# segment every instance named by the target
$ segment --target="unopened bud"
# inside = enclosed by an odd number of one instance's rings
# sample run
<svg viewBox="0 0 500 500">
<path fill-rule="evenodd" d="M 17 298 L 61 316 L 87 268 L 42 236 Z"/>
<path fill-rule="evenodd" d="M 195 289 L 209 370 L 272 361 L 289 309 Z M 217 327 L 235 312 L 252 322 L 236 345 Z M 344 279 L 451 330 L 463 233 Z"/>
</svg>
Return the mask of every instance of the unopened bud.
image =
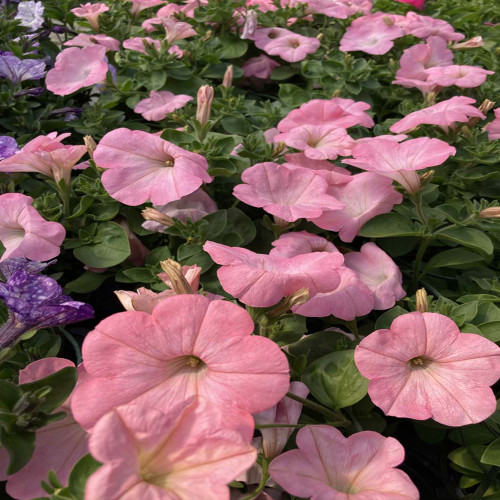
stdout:
<svg viewBox="0 0 500 500">
<path fill-rule="evenodd" d="M 339 96 L 341 92 L 341 91 L 342 90 L 338 89 L 334 91 L 332 95 L 332 98 L 335 98 Z"/>
<path fill-rule="evenodd" d="M 416 291 L 416 310 L 419 312 L 423 313 L 428 312 L 429 308 L 427 292 L 424 288 L 422 288 Z"/>
<path fill-rule="evenodd" d="M 210 115 L 211 107 L 214 95 L 214 91 L 212 87 L 208 85 L 204 85 L 199 88 L 197 96 L 197 105 L 196 118 L 202 126 L 209 121 Z"/>
<path fill-rule="evenodd" d="M 207 31 L 205 35 L 202 37 L 202 41 L 206 41 L 210 39 L 212 35 L 212 30 L 208 30 L 210 31 Z"/>
<path fill-rule="evenodd" d="M 492 109 L 493 109 L 496 103 L 487 99 L 485 99 L 479 107 L 478 110 L 485 115 Z M 470 127 L 474 126 L 478 122 L 483 119 L 479 117 L 471 117 L 467 123 L 467 126 Z"/>
<path fill-rule="evenodd" d="M 425 96 L 425 103 L 429 106 L 431 106 L 435 104 L 437 95 L 439 93 L 436 91 L 430 91 L 432 92 L 428 92 Z"/>
<path fill-rule="evenodd" d="M 175 221 L 170 217 L 162 213 L 156 209 L 149 207 L 142 210 L 141 214 L 145 220 L 152 221 L 159 223 L 167 227 L 174 225 Z"/>
<path fill-rule="evenodd" d="M 452 50 L 459 50 L 476 48 L 485 46 L 484 45 L 484 41 L 481 36 L 477 36 L 463 42 L 455 43 L 449 47 Z"/>
<path fill-rule="evenodd" d="M 274 156 L 279 156 L 286 148 L 286 144 L 282 142 L 277 142 L 274 146 L 272 154 Z"/>
<path fill-rule="evenodd" d="M 292 307 L 301 305 L 308 301 L 310 297 L 309 290 L 305 287 L 298 290 L 287 297 L 283 301 L 270 311 L 266 314 L 269 319 L 275 319 L 279 317 L 289 311 Z"/>
<path fill-rule="evenodd" d="M 423 186 L 429 183 L 432 179 L 435 173 L 435 171 L 433 170 L 429 170 L 420 176 L 420 180 L 421 186 Z"/>
<path fill-rule="evenodd" d="M 482 210 L 478 215 L 482 218 L 500 218 L 500 207 L 492 207 Z"/>
<path fill-rule="evenodd" d="M 115 295 L 117 296 L 125 310 L 129 311 L 133 311 L 135 310 L 132 299 L 133 299 L 133 292 L 131 292 L 123 290 L 116 290 L 118 291 L 114 291 Z"/>
<path fill-rule="evenodd" d="M 171 259 L 160 262 L 161 267 L 169 277 L 171 283 L 171 287 L 177 295 L 184 294 L 194 294 L 193 290 L 188 282 L 184 276 L 182 272 L 182 266 L 177 262 Z"/>
<path fill-rule="evenodd" d="M 241 36 L 242 39 L 248 39 L 255 33 L 257 26 L 257 11 L 252 9 L 252 10 L 247 11 L 246 17 Z"/>
<path fill-rule="evenodd" d="M 226 70 L 223 78 L 222 85 L 223 87 L 228 88 L 232 86 L 233 78 L 233 66 L 229 65 Z"/>
<path fill-rule="evenodd" d="M 97 144 L 91 135 L 87 135 L 85 136 L 84 137 L 84 143 L 87 149 L 87 151 L 91 159 L 93 160 L 93 154 L 97 147 Z"/>
</svg>

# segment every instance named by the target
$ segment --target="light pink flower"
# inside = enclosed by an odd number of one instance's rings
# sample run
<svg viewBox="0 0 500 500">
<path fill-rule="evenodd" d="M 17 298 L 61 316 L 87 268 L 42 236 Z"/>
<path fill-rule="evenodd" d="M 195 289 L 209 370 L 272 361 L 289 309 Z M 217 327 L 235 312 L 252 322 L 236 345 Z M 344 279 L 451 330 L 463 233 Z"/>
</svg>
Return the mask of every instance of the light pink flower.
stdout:
<svg viewBox="0 0 500 500">
<path fill-rule="evenodd" d="M 391 437 L 387 438 L 373 431 L 363 431 L 346 438 L 335 427 L 323 425 L 313 425 L 299 430 L 296 438 L 298 449 L 286 452 L 273 460 L 270 466 L 271 477 L 290 494 L 315 500 L 418 500 L 419 494 L 417 489 L 406 474 L 395 467 L 404 461 L 404 449 L 398 441 Z"/>
<path fill-rule="evenodd" d="M 362 245 L 360 252 L 350 252 L 345 255 L 345 266 L 355 272 L 366 286 L 370 289 L 374 296 L 375 300 L 373 308 L 377 310 L 384 310 L 392 308 L 399 299 L 403 298 L 406 294 L 402 287 L 402 275 L 398 267 L 386 252 L 382 251 L 373 241 Z"/>
<path fill-rule="evenodd" d="M 96 45 L 100 45 L 104 47 L 108 50 L 114 51 L 118 51 L 120 48 L 120 41 L 116 39 L 103 34 L 90 35 L 85 33 L 80 33 L 75 37 L 69 40 L 64 43 L 65 46 L 88 47 Z"/>
<path fill-rule="evenodd" d="M 476 100 L 463 96 L 455 96 L 432 106 L 411 113 L 391 126 L 390 131 L 395 133 L 406 132 L 415 128 L 422 124 L 431 124 L 440 126 L 446 132 L 450 126 L 453 129 L 456 122 L 467 123 L 470 117 L 477 117 L 481 119 L 485 119 L 485 115 L 472 105 Z"/>
<path fill-rule="evenodd" d="M 244 71 L 244 77 L 254 77 L 262 79 L 268 79 L 271 75 L 272 71 L 277 67 L 282 66 L 272 59 L 263 54 L 261 56 L 255 57 L 249 59 L 243 63 L 242 68 Z"/>
<path fill-rule="evenodd" d="M 426 39 L 432 36 L 438 36 L 447 41 L 456 41 L 465 38 L 465 35 L 455 32 L 452 26 L 445 21 L 427 16 L 423 16 L 414 12 L 408 12 L 406 16 L 406 22 L 404 26 L 405 32 L 419 38 Z"/>
<path fill-rule="evenodd" d="M 170 217 L 178 219 L 185 224 L 188 219 L 194 222 L 211 213 L 217 211 L 217 205 L 203 189 L 198 190 L 177 200 L 161 206 L 154 206 L 153 208 Z M 146 230 L 162 232 L 167 228 L 164 225 L 154 221 L 146 221 L 142 225 Z"/>
<path fill-rule="evenodd" d="M 264 411 L 254 415 L 254 420 L 257 425 L 274 424 L 289 424 L 294 425 L 298 422 L 302 409 L 302 404 L 285 396 L 278 404 Z M 262 446 L 265 456 L 271 459 L 279 455 L 283 450 L 294 429 L 293 427 L 287 428 L 285 427 L 263 428 L 259 430 L 263 438 Z M 309 393 L 307 386 L 301 382 L 295 381 L 290 384 L 289 392 L 305 399 Z"/>
<path fill-rule="evenodd" d="M 126 49 L 146 54 L 146 47 L 153 47 L 156 51 L 160 51 L 161 47 L 160 41 L 153 39 L 149 37 L 135 37 L 123 41 L 123 47 Z"/>
<path fill-rule="evenodd" d="M 53 179 L 58 183 L 62 178 L 68 186 L 70 181 L 71 171 L 80 159 L 86 152 L 86 146 L 63 145 L 61 141 L 71 135 L 69 133 L 58 135 L 55 131 L 45 136 L 39 136 L 27 143 L 20 152 L 4 160 L 0 161 L 0 172 L 37 172 Z"/>
<path fill-rule="evenodd" d="M 73 47 L 67 48 L 58 54 L 56 58 L 55 67 L 48 72 L 45 81 L 47 89 L 57 95 L 65 96 L 72 93 L 82 88 L 90 86 L 104 81 L 108 70 L 108 64 L 105 59 L 106 48 L 101 45 L 95 45 L 82 48 Z"/>
<path fill-rule="evenodd" d="M 489 140 L 493 140 L 500 139 L 500 108 L 494 109 L 495 119 L 493 120 L 484 127 L 484 130 L 488 131 L 488 136 Z"/>
<path fill-rule="evenodd" d="M 351 149 L 355 144 L 355 141 L 349 136 L 344 128 L 328 125 L 302 125 L 304 126 L 294 128 L 288 132 L 274 137 L 275 142 L 283 142 L 288 146 L 303 151 L 306 157 L 315 160 L 334 160 L 341 156 L 349 156 Z"/>
<path fill-rule="evenodd" d="M 486 70 L 477 66 L 455 65 L 448 65 L 450 66 L 433 67 L 426 70 L 427 76 L 427 82 L 433 85 L 445 87 L 454 85 L 460 88 L 473 88 L 482 85 L 486 80 L 487 75 L 494 74 L 494 71 Z"/>
<path fill-rule="evenodd" d="M 268 55 L 276 55 L 288 62 L 297 62 L 305 59 L 308 55 L 316 52 L 319 48 L 321 44 L 317 38 L 308 37 L 297 34 L 289 34 L 291 35 L 280 36 L 265 45 L 263 49 Z"/>
<path fill-rule="evenodd" d="M 162 7 L 156 12 L 156 16 L 159 17 L 175 17 L 175 15 L 182 12 L 182 6 L 177 4 L 169 3 Z"/>
<path fill-rule="evenodd" d="M 447 426 L 461 426 L 477 423 L 489 417 L 496 409 L 495 395 L 489 386 L 494 384 L 500 376 L 500 347 L 487 339 L 475 334 L 461 333 L 455 323 L 449 318 L 440 314 L 413 312 L 397 317 L 388 330 L 377 330 L 362 340 L 355 350 L 355 362 L 361 373 L 370 380 L 368 392 L 372 401 L 388 415 L 419 420 L 431 418 Z"/>
<path fill-rule="evenodd" d="M 247 249 L 232 247 L 208 241 L 203 248 L 217 264 L 223 266 L 216 272 L 224 290 L 244 303 L 253 307 L 268 307 L 276 304 L 283 298 L 302 288 L 307 288 L 311 297 L 320 292 L 329 292 L 338 286 L 340 279 L 337 270 L 343 262 L 343 256 L 336 252 L 319 252 L 287 258 L 274 255 L 257 254 Z"/>
<path fill-rule="evenodd" d="M 390 212 L 395 204 L 401 203 L 403 199 L 402 195 L 394 190 L 391 179 L 370 172 L 353 175 L 349 183 L 343 185 L 331 186 L 328 191 L 346 205 L 344 209 L 324 213 L 321 217 L 310 220 L 317 226 L 328 230 L 339 231 L 339 236 L 342 241 L 351 242 L 365 223 L 377 215 Z"/>
<path fill-rule="evenodd" d="M 249 37 L 252 41 L 253 40 L 257 48 L 264 50 L 268 44 L 279 38 L 295 34 L 289 30 L 282 28 L 272 27 L 274 28 L 257 28 L 254 34 Z"/>
<path fill-rule="evenodd" d="M 283 165 L 292 166 L 296 166 L 312 170 L 318 175 L 325 179 L 329 185 L 335 185 L 344 184 L 350 181 L 351 173 L 345 168 L 337 166 L 330 162 L 325 160 L 313 160 L 307 157 L 302 153 L 289 153 L 284 155 L 287 162 Z"/>
<path fill-rule="evenodd" d="M 174 43 L 175 41 L 187 38 L 196 35 L 196 32 L 190 24 L 185 22 L 179 22 L 173 19 L 166 17 L 156 17 L 143 22 L 142 26 L 146 32 L 150 33 L 161 28 L 165 29 L 165 40 L 170 44 Z"/>
<path fill-rule="evenodd" d="M 252 206 L 263 208 L 267 212 L 289 222 L 293 222 L 301 218 L 312 218 L 319 217 L 325 211 L 341 209 L 344 205 L 335 198 L 327 194 L 328 184 L 325 180 L 310 170 L 300 167 L 281 165 L 271 162 L 265 162 L 253 166 L 245 170 L 241 177 L 244 184 L 237 185 L 233 191 L 233 195 L 240 200 Z"/>
<path fill-rule="evenodd" d="M 89 23 L 92 29 L 98 32 L 99 28 L 99 24 L 98 17 L 103 13 L 109 11 L 109 7 L 103 3 L 91 3 L 89 2 L 85 4 L 81 4 L 78 8 L 71 9 L 71 12 L 77 17 L 85 18 Z"/>
<path fill-rule="evenodd" d="M 239 306 L 223 300 L 212 301 L 200 294 L 173 296 L 155 306 L 151 314 L 138 311 L 128 311 L 112 315 L 101 322 L 85 339 L 82 353 L 89 378 L 73 393 L 72 408 L 76 419 L 86 428 L 91 428 L 105 413 L 118 406 L 131 403 L 166 411 L 193 396 L 201 395 L 219 405 L 234 406 L 247 412 L 259 412 L 277 403 L 285 394 L 289 386 L 288 363 L 285 356 L 274 342 L 266 338 L 252 335 L 254 324 L 249 314 Z"/>
<path fill-rule="evenodd" d="M 132 2 L 132 6 L 130 11 L 132 14 L 136 14 L 145 9 L 159 5 L 163 4 L 166 2 L 163 0 L 124 0 Z"/>
<path fill-rule="evenodd" d="M 31 260 L 44 261 L 50 260 L 58 255 L 66 234 L 64 227 L 59 223 L 45 221 L 32 205 L 34 198 L 18 193 L 7 193 L 0 196 L 0 211 L 2 215 L 0 219 L 0 240 L 5 248 L 5 252 L 1 255 L 0 261 L 14 257 L 23 257 Z"/>
<path fill-rule="evenodd" d="M 376 138 L 372 141 L 358 144 L 352 149 L 353 159 L 343 160 L 343 162 L 356 167 L 383 175 L 395 180 L 400 184 L 410 193 L 414 193 L 420 189 L 420 180 L 416 171 L 422 169 L 439 165 L 443 163 L 451 156 L 455 155 L 456 150 L 445 142 L 438 139 L 423 137 L 406 141 L 401 143 Z"/>
<path fill-rule="evenodd" d="M 207 162 L 203 156 L 185 150 L 152 134 L 138 130 L 131 130 L 124 128 L 120 128 L 106 134 L 101 140 L 94 153 L 94 161 L 102 168 L 107 169 L 102 176 L 102 182 L 104 187 L 112 197 L 127 205 L 134 206 L 140 205 L 149 199 L 153 204 L 161 205 L 177 200 L 197 190 L 203 182 L 209 183 L 213 179 L 207 174 L 208 166 Z"/>
<path fill-rule="evenodd" d="M 408 138 L 408 136 L 404 134 L 393 135 L 389 134 L 384 134 L 374 137 L 364 137 L 356 140 L 356 144 L 366 143 L 372 141 L 377 141 L 381 139 L 382 139 L 399 143 Z"/>
<path fill-rule="evenodd" d="M 41 481 L 46 481 L 50 470 L 54 470 L 62 484 L 66 484 L 70 473 L 77 461 L 88 452 L 87 441 L 87 433 L 75 422 L 70 410 L 70 398 L 53 412 L 63 411 L 67 413 L 63 419 L 51 423 L 36 431 L 36 448 L 28 464 L 15 474 L 7 476 L 3 474 L 8 462 L 8 457 L 5 449 L 0 449 L 0 480 L 7 481 L 7 492 L 11 497 L 21 500 L 26 500 L 46 496 L 46 492 L 41 486 Z M 19 383 L 24 384 L 35 381 L 48 376 L 66 367 L 75 367 L 71 361 L 61 358 L 43 358 L 32 363 L 19 372 Z"/>
<path fill-rule="evenodd" d="M 92 455 L 103 464 L 88 480 L 85 495 L 86 500 L 128 500 L 142 498 L 146 500 L 165 500 L 174 499 L 185 500 L 197 498 L 209 500 L 229 500 L 229 489 L 226 485 L 255 462 L 256 451 L 249 442 L 251 438 L 253 425 L 249 416 L 231 409 L 221 408 L 205 400 L 201 399 L 177 407 L 167 414 L 146 406 L 130 405 L 119 407 L 102 418 L 93 429 L 89 444 Z"/>
<path fill-rule="evenodd" d="M 256 6 L 259 11 L 263 12 L 276 11 L 277 9 L 276 5 L 274 5 L 273 0 L 246 0 L 246 5 L 247 7 Z"/>
<path fill-rule="evenodd" d="M 357 317 L 368 314 L 373 308 L 374 304 L 374 298 L 372 293 L 368 287 L 362 282 L 355 272 L 342 265 L 338 270 L 340 277 L 340 282 L 337 288 L 329 292 L 317 294 L 301 305 L 292 307 L 292 311 L 297 314 L 308 317 L 324 317 L 332 315 L 343 320 L 349 321 L 353 320 Z"/>
<path fill-rule="evenodd" d="M 176 95 L 168 91 L 151 91 L 149 97 L 140 101 L 134 108 L 134 112 L 141 114 L 147 121 L 160 121 L 175 110 L 181 108 L 186 105 L 189 101 L 193 100 L 192 96 L 182 94 Z"/>
<path fill-rule="evenodd" d="M 309 0 L 307 3 L 301 0 L 282 0 L 282 5 L 286 4 L 291 7 L 297 6 L 302 3 L 307 5 L 306 10 L 306 14 L 322 14 L 332 18 L 341 19 L 345 19 L 356 13 L 370 14 L 372 6 L 371 0 L 356 0 L 352 1 L 348 0 Z"/>
<path fill-rule="evenodd" d="M 336 98 L 329 100 L 315 99 L 301 105 L 299 108 L 292 111 L 283 119 L 278 123 L 277 127 L 280 132 L 284 133 L 288 132 L 294 128 L 308 124 L 311 125 L 328 125 L 347 128 L 357 125 L 361 125 L 367 127 L 371 127 L 375 124 L 372 119 L 366 112 L 370 105 L 362 101 L 356 102 L 350 99 Z"/>
<path fill-rule="evenodd" d="M 305 231 L 298 232 L 290 232 L 282 234 L 278 239 L 272 242 L 273 248 L 268 255 L 284 257 L 293 257 L 297 255 L 318 252 L 338 252 L 338 251 L 334 244 L 330 242 L 326 239 L 320 236 L 309 233 Z"/>
</svg>

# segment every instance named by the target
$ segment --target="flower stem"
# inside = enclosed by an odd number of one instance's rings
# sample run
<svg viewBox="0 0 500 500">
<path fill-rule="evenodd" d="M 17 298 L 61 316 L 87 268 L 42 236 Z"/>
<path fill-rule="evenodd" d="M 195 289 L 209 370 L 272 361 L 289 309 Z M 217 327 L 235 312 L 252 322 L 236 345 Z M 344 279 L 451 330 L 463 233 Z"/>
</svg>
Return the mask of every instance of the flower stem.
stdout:
<svg viewBox="0 0 500 500">
<path fill-rule="evenodd" d="M 303 405 L 315 410 L 334 421 L 331 425 L 338 426 L 346 426 L 351 425 L 351 422 L 339 413 L 332 411 L 324 406 L 309 400 L 296 395 L 290 392 L 286 393 L 286 398 L 287 397 L 303 404 Z"/>
<path fill-rule="evenodd" d="M 257 497 L 265 488 L 267 482 L 270 476 L 268 471 L 269 463 L 268 459 L 263 458 L 260 462 L 261 469 L 262 473 L 262 477 L 260 482 L 256 489 L 251 493 L 240 500 L 251 500 Z"/>
<path fill-rule="evenodd" d="M 412 282 L 410 290 L 412 293 L 417 290 L 420 277 L 420 268 L 422 259 L 429 245 L 433 239 L 432 237 L 424 237 L 421 242 L 416 255 L 413 268 L 413 275 Z"/>
<path fill-rule="evenodd" d="M 59 327 L 66 339 L 69 341 L 73 348 L 75 352 L 77 363 L 76 362 L 77 367 L 82 361 L 82 358 L 81 351 L 80 347 L 75 339 L 64 327 L 61 326 Z"/>
</svg>

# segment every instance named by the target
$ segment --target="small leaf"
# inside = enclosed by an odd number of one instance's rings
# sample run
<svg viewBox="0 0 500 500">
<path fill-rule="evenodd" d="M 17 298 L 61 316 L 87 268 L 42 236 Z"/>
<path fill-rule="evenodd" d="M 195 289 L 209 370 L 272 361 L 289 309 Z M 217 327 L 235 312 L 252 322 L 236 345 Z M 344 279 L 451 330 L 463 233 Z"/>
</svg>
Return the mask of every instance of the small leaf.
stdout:
<svg viewBox="0 0 500 500">
<path fill-rule="evenodd" d="M 399 236 L 417 236 L 421 234 L 416 225 L 409 218 L 397 213 L 389 213 L 380 215 L 368 221 L 361 229 L 359 233 L 361 236 L 373 238 L 379 238 Z"/>
<path fill-rule="evenodd" d="M 436 237 L 453 242 L 466 247 L 476 249 L 481 253 L 488 256 L 492 255 L 494 248 L 491 239 L 483 232 L 474 228 L 464 227 L 453 227 L 442 230 L 436 234 Z"/>
</svg>

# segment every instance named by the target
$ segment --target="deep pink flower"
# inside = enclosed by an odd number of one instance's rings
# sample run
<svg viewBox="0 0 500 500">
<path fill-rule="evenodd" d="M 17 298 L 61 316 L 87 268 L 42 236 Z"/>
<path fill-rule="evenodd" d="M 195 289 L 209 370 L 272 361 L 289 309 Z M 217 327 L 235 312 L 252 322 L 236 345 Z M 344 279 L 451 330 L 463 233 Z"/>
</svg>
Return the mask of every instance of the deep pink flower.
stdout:
<svg viewBox="0 0 500 500">
<path fill-rule="evenodd" d="M 70 410 L 70 398 L 53 412 L 63 411 L 67 413 L 63 419 L 51 423 L 36 431 L 36 448 L 28 464 L 15 474 L 7 476 L 3 473 L 8 462 L 8 456 L 5 449 L 0 449 L 0 480 L 7 481 L 6 491 L 11 497 L 21 500 L 29 500 L 47 495 L 41 485 L 41 481 L 46 481 L 50 470 L 54 470 L 62 484 L 66 484 L 70 473 L 77 461 L 88 452 L 87 441 L 87 433 L 75 422 Z M 19 383 L 24 384 L 46 377 L 66 367 L 75 367 L 71 361 L 61 358 L 43 358 L 32 363 L 19 372 Z M 84 374 L 79 370 L 79 376 Z"/>
<path fill-rule="evenodd" d="M 213 242 L 208 241 L 203 248 L 217 264 L 223 266 L 216 272 L 224 290 L 244 303 L 253 307 L 268 307 L 276 304 L 283 298 L 302 288 L 307 288 L 311 297 L 320 292 L 328 292 L 336 288 L 341 280 L 337 271 L 343 260 L 343 255 L 337 252 L 318 252 L 287 258 L 274 255 L 257 254 L 247 249 L 227 246 Z"/>
<path fill-rule="evenodd" d="M 151 314 L 138 311 L 128 311 L 112 315 L 101 322 L 85 339 L 83 346 L 84 365 L 90 377 L 75 391 L 72 402 L 72 409 L 78 422 L 86 428 L 91 428 L 105 413 L 118 406 L 131 403 L 166 411 L 192 396 L 201 395 L 219 405 L 234 406 L 248 412 L 259 412 L 277 403 L 285 394 L 289 386 L 288 363 L 285 356 L 274 342 L 266 338 L 252 335 L 254 324 L 249 314 L 239 306 L 223 300 L 212 301 L 200 294 L 173 296 L 155 306 Z"/>
<path fill-rule="evenodd" d="M 284 257 L 293 257 L 297 255 L 318 252 L 338 252 L 338 251 L 334 244 L 322 237 L 303 231 L 298 232 L 290 232 L 282 234 L 278 239 L 272 242 L 273 248 L 268 255 Z"/>
<path fill-rule="evenodd" d="M 432 106 L 411 113 L 391 126 L 390 131 L 395 133 L 406 132 L 415 128 L 422 124 L 431 124 L 440 126 L 446 132 L 450 126 L 453 129 L 456 122 L 466 123 L 472 117 L 476 117 L 481 119 L 485 119 L 485 115 L 472 105 L 476 100 L 463 96 L 455 96 Z"/>
<path fill-rule="evenodd" d="M 299 108 L 292 111 L 283 119 L 278 123 L 277 127 L 280 132 L 284 133 L 288 132 L 294 128 L 308 124 L 313 125 L 328 125 L 347 128 L 357 125 L 361 125 L 367 127 L 371 127 L 375 124 L 372 119 L 366 112 L 371 106 L 363 101 L 356 102 L 350 99 L 336 98 L 329 100 L 315 99 L 301 105 Z"/>
<path fill-rule="evenodd" d="M 495 119 L 493 120 L 484 127 L 484 130 L 488 131 L 488 136 L 489 140 L 493 140 L 500 139 L 500 108 L 494 109 Z"/>
<path fill-rule="evenodd" d="M 65 46 L 85 47 L 97 45 L 101 45 L 108 50 L 117 51 L 120 49 L 120 41 L 116 39 L 103 34 L 90 35 L 85 33 L 80 33 L 75 37 L 69 40 L 64 43 Z"/>
<path fill-rule="evenodd" d="M 418 500 L 419 494 L 417 489 L 406 474 L 395 467 L 404 461 L 404 449 L 398 441 L 391 437 L 387 438 L 373 431 L 363 431 L 346 438 L 335 427 L 323 425 L 313 425 L 299 430 L 296 438 L 298 449 L 286 452 L 273 460 L 270 466 L 271 478 L 292 495 L 318 500 Z"/>
<path fill-rule="evenodd" d="M 45 136 L 39 136 L 27 143 L 20 152 L 4 160 L 0 161 L 0 172 L 35 172 L 40 173 L 55 180 L 57 183 L 62 179 L 69 185 L 72 170 L 80 159 L 86 152 L 86 146 L 63 145 L 61 141 L 71 135 L 69 133 L 58 135 L 55 131 Z"/>
<path fill-rule="evenodd" d="M 74 47 L 67 48 L 58 54 L 56 58 L 55 67 L 48 72 L 45 81 L 47 89 L 57 95 L 65 96 L 72 93 L 82 88 L 90 86 L 104 81 L 108 70 L 108 64 L 105 59 L 106 48 L 101 45 L 95 45 L 82 48 Z"/>
<path fill-rule="evenodd" d="M 90 2 L 81 5 L 77 8 L 71 9 L 71 12 L 77 17 L 85 18 L 89 23 L 92 29 L 98 32 L 99 28 L 99 24 L 98 17 L 103 13 L 109 11 L 109 7 L 103 3 L 91 3 Z"/>
<path fill-rule="evenodd" d="M 294 425 L 298 422 L 302 409 L 302 404 L 287 397 L 285 397 L 274 406 L 264 411 L 254 415 L 254 420 L 257 425 L 274 424 L 289 424 Z M 259 430 L 263 437 L 262 446 L 265 456 L 271 459 L 279 455 L 283 450 L 294 429 L 293 427 L 288 428 L 284 427 L 277 427 L 275 428 L 261 428 Z M 307 386 L 301 382 L 295 381 L 290 384 L 289 392 L 305 399 L 309 393 Z"/>
<path fill-rule="evenodd" d="M 416 171 L 422 169 L 439 165 L 455 154 L 456 150 L 445 142 L 438 139 L 424 137 L 413 139 L 400 143 L 383 139 L 377 139 L 357 144 L 352 151 L 353 159 L 343 160 L 344 163 L 389 177 L 399 183 L 410 193 L 414 193 L 420 189 L 420 180 Z"/>
<path fill-rule="evenodd" d="M 7 193 L 0 196 L 0 211 L 2 215 L 0 219 L 0 240 L 5 248 L 5 252 L 1 255 L 0 261 L 14 257 L 24 257 L 31 260 L 42 261 L 47 261 L 59 255 L 61 246 L 65 238 L 66 232 L 63 226 L 56 222 L 47 222 L 32 205 L 34 198 L 18 193 Z"/>
<path fill-rule="evenodd" d="M 482 85 L 486 80 L 487 75 L 494 74 L 494 71 L 486 70 L 477 66 L 455 65 L 451 65 L 447 66 L 433 67 L 426 70 L 427 75 L 427 82 L 433 85 L 444 87 L 455 85 L 460 88 L 473 88 Z"/>
<path fill-rule="evenodd" d="M 406 16 L 406 21 L 404 25 L 405 33 L 419 38 L 426 39 L 432 36 L 438 36 L 447 41 L 456 41 L 465 38 L 465 35 L 455 32 L 452 26 L 445 21 L 427 16 L 423 16 L 414 12 L 408 12 Z"/>
<path fill-rule="evenodd" d="M 402 275 L 398 267 L 386 252 L 382 251 L 373 241 L 362 245 L 360 252 L 350 252 L 345 255 L 345 266 L 355 272 L 361 280 L 372 292 L 375 300 L 373 308 L 377 310 L 384 310 L 392 308 L 396 302 L 405 296 L 406 294 L 402 287 Z"/>
<path fill-rule="evenodd" d="M 421 10 L 424 8 L 425 4 L 425 0 L 395 0 L 402 3 L 406 3 L 412 6 Z"/>
<path fill-rule="evenodd" d="M 192 96 L 182 94 L 176 95 L 168 91 L 151 91 L 149 97 L 140 101 L 134 108 L 134 112 L 139 113 L 148 121 L 160 121 L 175 110 L 181 108 L 186 105 L 189 101 L 193 100 Z"/>
<path fill-rule="evenodd" d="M 477 423 L 489 417 L 496 409 L 496 398 L 489 386 L 494 384 L 500 376 L 500 348 L 489 340 L 476 334 L 462 333 L 451 319 L 440 314 L 413 312 L 397 317 L 388 330 L 378 330 L 363 339 L 355 350 L 355 362 L 361 373 L 370 380 L 368 392 L 372 401 L 388 415 L 419 420 L 431 418 L 447 426 L 461 426 Z"/>
<path fill-rule="evenodd" d="M 134 206 L 140 205 L 149 199 L 154 204 L 161 205 L 177 200 L 197 190 L 203 182 L 209 183 L 213 179 L 207 174 L 208 166 L 207 162 L 203 156 L 185 150 L 152 134 L 138 130 L 131 130 L 124 128 L 120 128 L 106 134 L 101 140 L 94 153 L 94 161 L 102 168 L 107 169 L 102 176 L 102 182 L 104 187 L 112 197 L 127 205 Z"/>
<path fill-rule="evenodd" d="M 321 44 L 317 38 L 308 37 L 297 34 L 289 34 L 291 35 L 280 36 L 265 45 L 263 49 L 268 55 L 276 55 L 288 62 L 297 62 L 305 59 L 308 55 L 316 52 L 319 48 Z"/>
<path fill-rule="evenodd" d="M 143 406 L 135 405 L 122 406 L 109 413 L 98 422 L 92 433 L 89 444 L 91 455 L 104 464 L 88 480 L 85 495 L 86 500 L 129 500 L 133 499 L 158 500 L 182 499 L 229 500 L 229 489 L 226 485 L 255 462 L 256 451 L 249 442 L 252 436 L 253 427 L 250 415 L 228 408 L 221 408 L 201 398 L 186 404 L 181 404 L 167 413 Z"/>
<path fill-rule="evenodd" d="M 325 211 L 341 209 L 344 205 L 335 198 L 327 194 L 328 184 L 324 179 L 310 170 L 300 167 L 281 165 L 271 162 L 265 162 L 253 166 L 245 170 L 241 177 L 244 184 L 237 185 L 233 191 L 233 195 L 240 200 L 252 206 L 261 207 L 267 212 L 289 222 L 293 222 L 301 218 L 312 218 L 319 217 Z"/>
<path fill-rule="evenodd" d="M 263 54 L 261 56 L 255 57 L 249 59 L 243 63 L 242 68 L 244 71 L 244 77 L 254 77 L 262 79 L 268 79 L 275 68 L 280 66 L 280 64 Z"/>
<path fill-rule="evenodd" d="M 329 192 L 345 204 L 345 209 L 327 212 L 320 217 L 310 220 L 317 226 L 328 230 L 339 231 L 339 236 L 342 241 L 351 242 L 365 223 L 377 215 L 390 212 L 395 204 L 401 203 L 403 199 L 402 195 L 394 190 L 391 179 L 369 172 L 354 175 L 347 184 L 330 186 Z"/>
<path fill-rule="evenodd" d="M 123 41 L 123 47 L 126 49 L 146 54 L 146 47 L 153 47 L 156 51 L 160 51 L 161 47 L 160 41 L 153 39 L 149 37 L 135 37 Z"/>
</svg>

